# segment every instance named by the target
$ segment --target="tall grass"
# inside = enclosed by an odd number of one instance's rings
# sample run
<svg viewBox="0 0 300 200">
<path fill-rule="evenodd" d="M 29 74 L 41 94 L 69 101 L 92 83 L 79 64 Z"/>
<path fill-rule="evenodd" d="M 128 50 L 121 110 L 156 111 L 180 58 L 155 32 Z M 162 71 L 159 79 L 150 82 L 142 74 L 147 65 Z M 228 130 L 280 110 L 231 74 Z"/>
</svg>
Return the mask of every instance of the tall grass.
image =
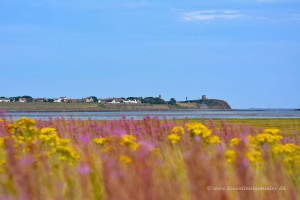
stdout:
<svg viewBox="0 0 300 200">
<path fill-rule="evenodd" d="M 24 118 L 14 122 L 1 118 L 0 127 L 0 199 L 22 199 L 26 200 L 39 199 L 138 199 L 264 199 L 298 199 L 300 194 L 300 143 L 299 132 L 288 133 L 275 129 L 261 129 L 242 124 L 234 124 L 224 121 L 216 121 L 162 120 L 148 116 L 141 120 L 129 120 L 124 117 L 120 120 L 110 121 L 79 120 L 75 119 L 66 120 L 62 118 L 36 121 Z"/>
</svg>

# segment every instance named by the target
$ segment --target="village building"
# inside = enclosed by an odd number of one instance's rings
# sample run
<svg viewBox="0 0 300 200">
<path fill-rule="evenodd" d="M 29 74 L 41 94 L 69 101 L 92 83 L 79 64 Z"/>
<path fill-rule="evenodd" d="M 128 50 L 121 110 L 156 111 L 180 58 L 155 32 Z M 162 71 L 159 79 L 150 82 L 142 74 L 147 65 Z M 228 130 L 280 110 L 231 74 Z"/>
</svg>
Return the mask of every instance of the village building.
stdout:
<svg viewBox="0 0 300 200">
<path fill-rule="evenodd" d="M 55 98 L 53 102 L 57 103 L 64 102 L 68 102 L 68 99 L 65 97 L 61 97 L 59 98 Z"/>
<path fill-rule="evenodd" d="M 48 102 L 48 99 L 44 98 L 35 98 L 34 97 L 33 102 Z"/>
<path fill-rule="evenodd" d="M 123 100 L 123 103 L 133 104 L 137 104 L 139 102 L 135 99 L 133 100 Z"/>
<path fill-rule="evenodd" d="M 8 98 L 0 98 L 0 102 L 10 102 L 10 99 Z"/>
<path fill-rule="evenodd" d="M 82 99 L 78 99 L 74 98 L 75 99 L 69 98 L 67 101 L 67 103 L 81 103 L 84 101 Z"/>
<path fill-rule="evenodd" d="M 93 103 L 94 101 L 94 100 L 91 96 L 90 98 L 86 98 L 86 101 L 84 102 L 89 103 Z"/>
<path fill-rule="evenodd" d="M 112 99 L 114 100 L 111 100 L 105 103 L 117 104 L 118 103 L 122 103 L 116 99 Z"/>
<path fill-rule="evenodd" d="M 27 99 L 25 98 L 21 98 L 20 97 L 19 102 L 23 102 L 22 103 L 27 101 Z"/>
</svg>

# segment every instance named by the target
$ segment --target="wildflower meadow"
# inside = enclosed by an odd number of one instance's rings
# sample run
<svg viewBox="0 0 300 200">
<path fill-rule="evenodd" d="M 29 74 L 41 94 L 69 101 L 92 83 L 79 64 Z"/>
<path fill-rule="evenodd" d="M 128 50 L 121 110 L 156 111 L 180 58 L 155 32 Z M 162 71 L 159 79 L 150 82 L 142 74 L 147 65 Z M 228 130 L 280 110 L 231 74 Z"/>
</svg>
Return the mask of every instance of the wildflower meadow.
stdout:
<svg viewBox="0 0 300 200">
<path fill-rule="evenodd" d="M 149 200 L 170 199 L 174 200 L 179 199 L 193 200 L 204 199 L 298 199 L 300 195 L 300 132 L 287 132 L 275 127 L 261 128 L 251 126 L 244 124 L 234 124 L 220 120 L 216 122 L 211 120 L 170 120 L 147 116 L 142 120 L 127 119 L 123 116 L 120 120 L 108 121 L 70 119 L 59 118 L 44 120 L 35 120 L 24 118 L 14 121 L 3 118 L 0 121 L 0 200 L 7 200 L 20 199 L 24 200 L 77 199 L 104 199 L 123 200 L 142 199 Z"/>
</svg>

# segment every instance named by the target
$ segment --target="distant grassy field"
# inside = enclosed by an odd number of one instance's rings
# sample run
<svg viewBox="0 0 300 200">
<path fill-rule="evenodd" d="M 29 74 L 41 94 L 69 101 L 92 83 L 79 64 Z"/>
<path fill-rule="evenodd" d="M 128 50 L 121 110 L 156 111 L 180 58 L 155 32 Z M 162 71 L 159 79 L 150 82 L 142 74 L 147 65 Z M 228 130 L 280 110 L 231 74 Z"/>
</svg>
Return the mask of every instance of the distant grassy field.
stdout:
<svg viewBox="0 0 300 200">
<path fill-rule="evenodd" d="M 280 129 L 283 134 L 289 134 L 300 133 L 300 119 L 296 118 L 267 118 L 263 119 L 259 118 L 253 118 L 249 119 L 223 119 L 225 120 L 215 119 L 211 120 L 207 119 L 203 120 L 199 119 L 193 119 L 189 121 L 201 121 L 208 125 L 212 122 L 218 127 L 221 127 L 223 123 L 230 124 L 231 124 L 236 127 L 237 126 L 251 126 L 254 130 L 259 131 L 260 129 L 269 128 L 276 128 Z"/>
<path fill-rule="evenodd" d="M 27 102 L 23 103 L 17 102 L 12 102 L 8 103 L 0 102 L 0 110 L 4 110 L 10 112 L 64 112 L 68 112 L 72 111 L 79 112 L 86 112 L 91 111 L 89 112 L 104 111 L 121 111 L 142 110 L 168 110 L 170 106 L 166 105 L 160 105 L 138 104 L 123 104 L 91 103 L 43 103 Z"/>
<path fill-rule="evenodd" d="M 11 112 L 69 112 L 71 111 L 80 112 L 115 111 L 132 111 L 155 110 L 165 110 L 188 109 L 199 109 L 199 105 L 196 103 L 179 103 L 175 105 L 162 104 L 158 105 L 148 104 L 127 104 L 119 103 L 121 104 L 98 103 L 58 103 L 36 102 L 26 102 L 22 103 L 18 102 L 10 102 L 8 103 L 0 102 L 0 110 L 3 110 Z"/>
</svg>

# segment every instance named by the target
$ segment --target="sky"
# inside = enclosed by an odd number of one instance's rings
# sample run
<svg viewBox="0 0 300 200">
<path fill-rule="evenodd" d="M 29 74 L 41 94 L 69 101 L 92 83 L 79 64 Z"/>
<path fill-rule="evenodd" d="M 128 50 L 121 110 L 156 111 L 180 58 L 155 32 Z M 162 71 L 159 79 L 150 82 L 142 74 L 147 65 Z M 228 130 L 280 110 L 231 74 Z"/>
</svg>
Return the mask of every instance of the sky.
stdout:
<svg viewBox="0 0 300 200">
<path fill-rule="evenodd" d="M 199 99 L 203 94 L 209 98 L 226 100 L 232 108 L 300 108 L 300 0 L 165 0 L 138 0 L 11 0 L 0 0 L 0 96 L 16 96 L 29 95 L 35 97 L 53 97 L 66 96 L 72 98 L 79 98 L 93 95 L 99 98 L 140 96 L 145 97 L 161 95 L 166 101 L 173 97 L 178 101 L 187 99 Z"/>
</svg>

